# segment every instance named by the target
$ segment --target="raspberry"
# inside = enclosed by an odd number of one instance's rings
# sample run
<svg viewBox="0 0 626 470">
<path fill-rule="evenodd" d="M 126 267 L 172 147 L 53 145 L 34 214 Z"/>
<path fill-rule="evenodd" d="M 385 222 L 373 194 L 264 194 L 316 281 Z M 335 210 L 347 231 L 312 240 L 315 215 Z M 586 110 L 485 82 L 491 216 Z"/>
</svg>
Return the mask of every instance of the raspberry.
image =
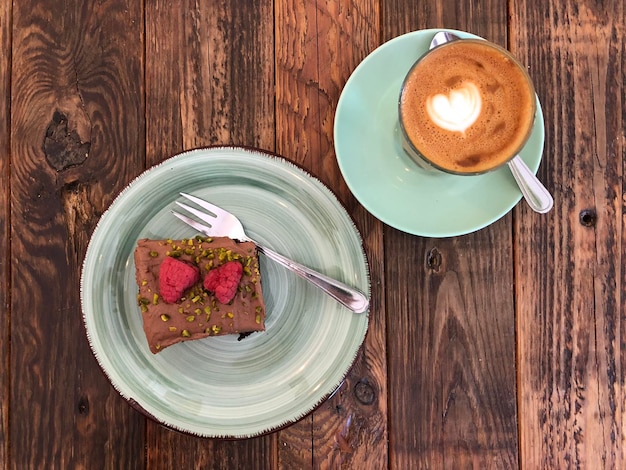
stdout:
<svg viewBox="0 0 626 470">
<path fill-rule="evenodd" d="M 218 301 L 223 304 L 228 304 L 236 294 L 238 285 L 241 279 L 243 272 L 243 267 L 241 263 L 237 261 L 229 261 L 218 267 L 209 271 L 204 280 L 204 286 L 206 290 L 214 293 Z"/>
<path fill-rule="evenodd" d="M 166 303 L 175 303 L 181 298 L 184 292 L 199 281 L 199 272 L 198 268 L 177 259 L 167 256 L 161 264 L 159 275 L 159 287 L 161 296 Z"/>
</svg>

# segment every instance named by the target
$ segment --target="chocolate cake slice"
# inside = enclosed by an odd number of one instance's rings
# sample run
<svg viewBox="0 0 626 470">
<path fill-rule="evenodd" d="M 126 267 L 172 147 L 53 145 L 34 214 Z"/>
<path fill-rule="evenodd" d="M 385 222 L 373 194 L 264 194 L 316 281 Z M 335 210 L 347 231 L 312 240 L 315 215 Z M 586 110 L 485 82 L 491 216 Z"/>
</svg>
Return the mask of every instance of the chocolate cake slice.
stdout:
<svg viewBox="0 0 626 470">
<path fill-rule="evenodd" d="M 230 334 L 246 335 L 252 332 L 265 330 L 265 306 L 262 293 L 260 272 L 256 246 L 253 242 L 240 242 L 224 237 L 197 237 L 191 239 L 173 240 L 140 239 L 134 253 L 138 289 L 138 303 L 143 319 L 143 326 L 150 350 L 155 354 L 167 347 L 182 341 L 194 340 L 211 336 Z"/>
</svg>

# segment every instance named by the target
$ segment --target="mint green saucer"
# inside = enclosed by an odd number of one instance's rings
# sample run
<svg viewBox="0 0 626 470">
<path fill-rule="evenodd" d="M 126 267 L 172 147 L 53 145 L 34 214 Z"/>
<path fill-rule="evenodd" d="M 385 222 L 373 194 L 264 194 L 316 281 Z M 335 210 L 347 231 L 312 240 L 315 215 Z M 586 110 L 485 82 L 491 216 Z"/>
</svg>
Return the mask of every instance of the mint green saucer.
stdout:
<svg viewBox="0 0 626 470">
<path fill-rule="evenodd" d="M 460 176 L 429 172 L 419 167 L 401 150 L 397 117 L 398 98 L 402 81 L 413 63 L 428 49 L 431 39 L 439 29 L 412 32 L 395 38 L 378 47 L 359 64 L 347 82 L 338 102 L 334 126 L 335 149 L 340 169 L 348 186 L 360 203 L 372 214 L 386 224 L 408 233 L 430 237 L 448 237 L 462 235 L 481 229 L 507 214 L 520 200 L 522 195 L 507 166 L 487 174 L 476 176 Z M 544 122 L 540 104 L 537 98 L 537 112 L 532 135 L 520 155 L 535 174 L 540 164 L 544 143 Z M 467 33 L 451 30 L 455 34 L 465 37 L 478 37 Z"/>
</svg>

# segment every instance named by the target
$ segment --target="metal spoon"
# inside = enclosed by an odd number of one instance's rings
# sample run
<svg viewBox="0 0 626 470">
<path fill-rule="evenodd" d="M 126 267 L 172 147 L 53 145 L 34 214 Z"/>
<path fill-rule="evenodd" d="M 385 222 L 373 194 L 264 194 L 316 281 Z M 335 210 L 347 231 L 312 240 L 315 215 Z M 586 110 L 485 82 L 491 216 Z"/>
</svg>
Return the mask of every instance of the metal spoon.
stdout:
<svg viewBox="0 0 626 470">
<path fill-rule="evenodd" d="M 550 211 L 554 203 L 553 198 L 549 192 L 532 171 L 528 167 L 518 154 L 507 163 L 510 169 L 512 174 L 529 206 L 535 211 L 539 213 L 546 213 Z M 454 34 L 447 31 L 441 31 L 435 34 L 430 44 L 431 49 L 444 43 L 456 40 L 461 38 Z"/>
</svg>

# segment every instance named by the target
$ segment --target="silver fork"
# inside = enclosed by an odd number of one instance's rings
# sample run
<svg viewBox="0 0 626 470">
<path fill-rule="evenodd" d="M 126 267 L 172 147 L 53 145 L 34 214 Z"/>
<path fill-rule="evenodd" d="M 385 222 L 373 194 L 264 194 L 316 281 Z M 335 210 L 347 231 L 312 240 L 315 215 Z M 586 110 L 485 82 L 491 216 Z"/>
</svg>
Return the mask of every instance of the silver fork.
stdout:
<svg viewBox="0 0 626 470">
<path fill-rule="evenodd" d="M 298 263 L 266 247 L 259 244 L 247 236 L 241 223 L 237 217 L 223 209 L 197 197 L 184 193 L 179 193 L 184 197 L 210 212 L 210 214 L 176 201 L 177 205 L 210 225 L 204 225 L 178 212 L 172 211 L 175 216 L 195 229 L 209 236 L 225 236 L 242 241 L 253 241 L 257 246 L 258 251 L 318 287 L 337 301 L 355 313 L 363 313 L 369 308 L 369 300 L 363 293 L 339 281 L 322 274 Z"/>
</svg>

